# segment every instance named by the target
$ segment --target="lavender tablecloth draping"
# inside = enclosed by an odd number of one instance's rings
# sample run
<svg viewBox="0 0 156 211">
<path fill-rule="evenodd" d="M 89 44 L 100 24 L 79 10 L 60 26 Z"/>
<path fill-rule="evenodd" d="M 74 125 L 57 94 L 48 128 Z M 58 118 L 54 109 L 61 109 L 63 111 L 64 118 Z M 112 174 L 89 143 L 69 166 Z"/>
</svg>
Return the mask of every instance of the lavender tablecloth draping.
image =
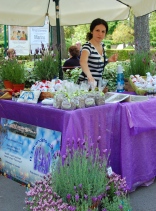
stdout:
<svg viewBox="0 0 156 211">
<path fill-rule="evenodd" d="M 151 99 L 145 102 L 140 102 L 129 104 L 126 105 L 126 109 L 128 120 L 129 125 L 132 136 L 133 135 L 139 134 L 139 133 L 151 130 L 155 130 L 156 128 L 155 119 L 156 121 L 156 100 L 155 98 L 151 98 Z"/>
<path fill-rule="evenodd" d="M 134 190 L 138 186 L 153 179 L 156 175 L 156 100 L 155 98 L 145 102 L 130 103 L 120 104 L 121 108 L 121 175 L 126 178 L 129 190 Z"/>
<path fill-rule="evenodd" d="M 68 139 L 71 143 L 74 139 L 76 143 L 78 138 L 82 140 L 87 139 L 95 144 L 97 143 L 98 136 L 101 136 L 101 140 L 99 144 L 100 150 L 105 149 L 111 150 L 110 160 L 110 164 L 116 173 L 120 173 L 120 133 L 119 135 L 120 127 L 120 114 L 119 103 L 115 104 L 106 105 L 82 109 L 78 109 L 73 111 L 67 111 L 56 109 L 51 106 L 47 106 L 40 104 L 29 104 L 19 103 L 11 101 L 0 100 L 0 117 L 15 120 L 21 122 L 46 128 L 51 129 L 62 132 L 62 139 L 61 152 L 63 155 L 66 151 L 66 146 Z"/>
<path fill-rule="evenodd" d="M 156 176 L 156 161 L 155 157 L 156 147 L 156 99 L 152 99 L 146 102 L 130 103 L 124 103 L 106 104 L 106 105 L 70 111 L 65 111 L 54 108 L 50 106 L 44 106 L 40 104 L 26 104 L 10 101 L 0 100 L 0 117 L 2 117 L 50 129 L 56 130 L 62 132 L 62 140 L 61 153 L 64 154 L 66 150 L 67 139 L 71 142 L 80 138 L 82 142 L 84 138 L 88 138 L 89 142 L 94 142 L 95 145 L 99 135 L 101 136 L 100 149 L 106 148 L 111 151 L 110 160 L 110 164 L 115 172 L 122 175 L 122 177 L 126 177 L 126 181 L 128 185 L 129 190 L 133 190 L 138 186 L 149 181 Z"/>
</svg>

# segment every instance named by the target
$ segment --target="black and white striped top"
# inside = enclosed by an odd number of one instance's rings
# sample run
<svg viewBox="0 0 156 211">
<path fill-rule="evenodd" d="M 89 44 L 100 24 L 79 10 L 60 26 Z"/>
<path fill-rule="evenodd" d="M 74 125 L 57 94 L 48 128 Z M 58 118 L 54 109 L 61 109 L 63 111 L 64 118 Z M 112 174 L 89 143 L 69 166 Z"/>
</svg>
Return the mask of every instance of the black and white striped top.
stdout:
<svg viewBox="0 0 156 211">
<path fill-rule="evenodd" d="M 81 51 L 86 50 L 89 52 L 88 62 L 88 66 L 92 75 L 96 81 L 97 81 L 102 78 L 102 73 L 104 69 L 104 68 L 108 62 L 108 60 L 105 53 L 104 49 L 104 45 L 102 42 L 101 44 L 103 48 L 103 55 L 101 56 L 96 49 L 90 42 L 86 42 L 83 46 Z M 84 72 L 82 72 L 79 77 L 79 79 L 80 81 L 87 80 L 87 78 Z"/>
</svg>

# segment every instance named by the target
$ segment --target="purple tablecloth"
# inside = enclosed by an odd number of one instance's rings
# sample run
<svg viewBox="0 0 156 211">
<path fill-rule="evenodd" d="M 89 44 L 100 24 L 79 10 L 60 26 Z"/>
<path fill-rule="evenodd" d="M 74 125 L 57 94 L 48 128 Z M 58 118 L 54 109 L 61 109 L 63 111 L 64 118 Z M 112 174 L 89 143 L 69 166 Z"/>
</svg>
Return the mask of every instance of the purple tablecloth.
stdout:
<svg viewBox="0 0 156 211">
<path fill-rule="evenodd" d="M 153 179 L 156 175 L 156 100 L 155 98 L 145 102 L 129 103 L 121 104 L 121 162 L 121 175 L 126 178 L 127 183 L 130 190 L 135 190 L 136 187 Z"/>
<path fill-rule="evenodd" d="M 62 132 L 62 140 L 61 153 L 65 154 L 67 141 L 68 138 L 71 142 L 73 138 L 76 142 L 79 137 L 82 140 L 87 138 L 90 141 L 95 143 L 99 135 L 101 136 L 100 149 L 106 148 L 111 152 L 110 159 L 110 164 L 112 167 L 113 171 L 125 177 L 128 185 L 129 190 L 133 190 L 138 186 L 149 181 L 156 176 L 156 160 L 155 156 L 156 152 L 156 99 L 152 99 L 146 102 L 130 103 L 126 103 L 106 104 L 106 105 L 70 111 L 65 111 L 54 108 L 50 106 L 44 106 L 40 104 L 26 104 L 10 101 L 0 100 L 0 117 L 2 117 L 30 124 L 55 130 Z"/>
<path fill-rule="evenodd" d="M 101 136 L 100 146 L 100 150 L 105 149 L 111 150 L 110 163 L 113 169 L 116 173 L 120 173 L 120 136 L 119 132 L 120 124 L 120 113 L 119 104 L 113 104 L 94 107 L 82 109 L 78 109 L 73 111 L 67 111 L 56 109 L 51 106 L 47 106 L 40 104 L 29 104 L 19 103 L 11 101 L 0 100 L 0 117 L 2 117 L 21 122 L 46 128 L 51 129 L 62 132 L 62 139 L 61 152 L 63 155 L 66 151 L 66 146 L 68 138 L 71 142 L 74 139 L 76 143 L 78 138 L 80 138 L 82 142 L 84 138 L 95 144 L 99 136 Z"/>
</svg>

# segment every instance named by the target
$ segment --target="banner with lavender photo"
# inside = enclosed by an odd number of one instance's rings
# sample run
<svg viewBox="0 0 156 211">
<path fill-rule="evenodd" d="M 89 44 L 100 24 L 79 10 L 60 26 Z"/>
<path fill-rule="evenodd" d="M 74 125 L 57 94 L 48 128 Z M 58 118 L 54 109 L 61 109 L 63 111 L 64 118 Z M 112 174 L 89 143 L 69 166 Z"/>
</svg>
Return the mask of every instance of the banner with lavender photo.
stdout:
<svg viewBox="0 0 156 211">
<path fill-rule="evenodd" d="M 61 145 L 61 132 L 56 131 L 23 123 L 11 120 L 4 118 L 1 119 L 0 142 L 0 159 L 1 157 L 0 166 L 0 170 L 8 175 L 21 181 L 28 184 L 29 183 L 33 184 L 36 181 L 42 179 L 44 175 L 48 174 L 51 170 L 52 162 L 56 162 L 55 157 L 56 153 L 59 153 Z"/>
</svg>

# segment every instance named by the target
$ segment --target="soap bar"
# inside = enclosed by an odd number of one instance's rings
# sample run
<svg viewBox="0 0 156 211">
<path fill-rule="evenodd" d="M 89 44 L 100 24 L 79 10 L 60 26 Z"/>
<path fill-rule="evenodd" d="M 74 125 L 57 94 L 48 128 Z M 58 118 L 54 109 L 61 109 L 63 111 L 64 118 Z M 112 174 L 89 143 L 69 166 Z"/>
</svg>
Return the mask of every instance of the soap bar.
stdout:
<svg viewBox="0 0 156 211">
<path fill-rule="evenodd" d="M 49 98 L 42 100 L 42 102 L 40 103 L 48 105 L 53 105 L 53 98 Z"/>
</svg>

